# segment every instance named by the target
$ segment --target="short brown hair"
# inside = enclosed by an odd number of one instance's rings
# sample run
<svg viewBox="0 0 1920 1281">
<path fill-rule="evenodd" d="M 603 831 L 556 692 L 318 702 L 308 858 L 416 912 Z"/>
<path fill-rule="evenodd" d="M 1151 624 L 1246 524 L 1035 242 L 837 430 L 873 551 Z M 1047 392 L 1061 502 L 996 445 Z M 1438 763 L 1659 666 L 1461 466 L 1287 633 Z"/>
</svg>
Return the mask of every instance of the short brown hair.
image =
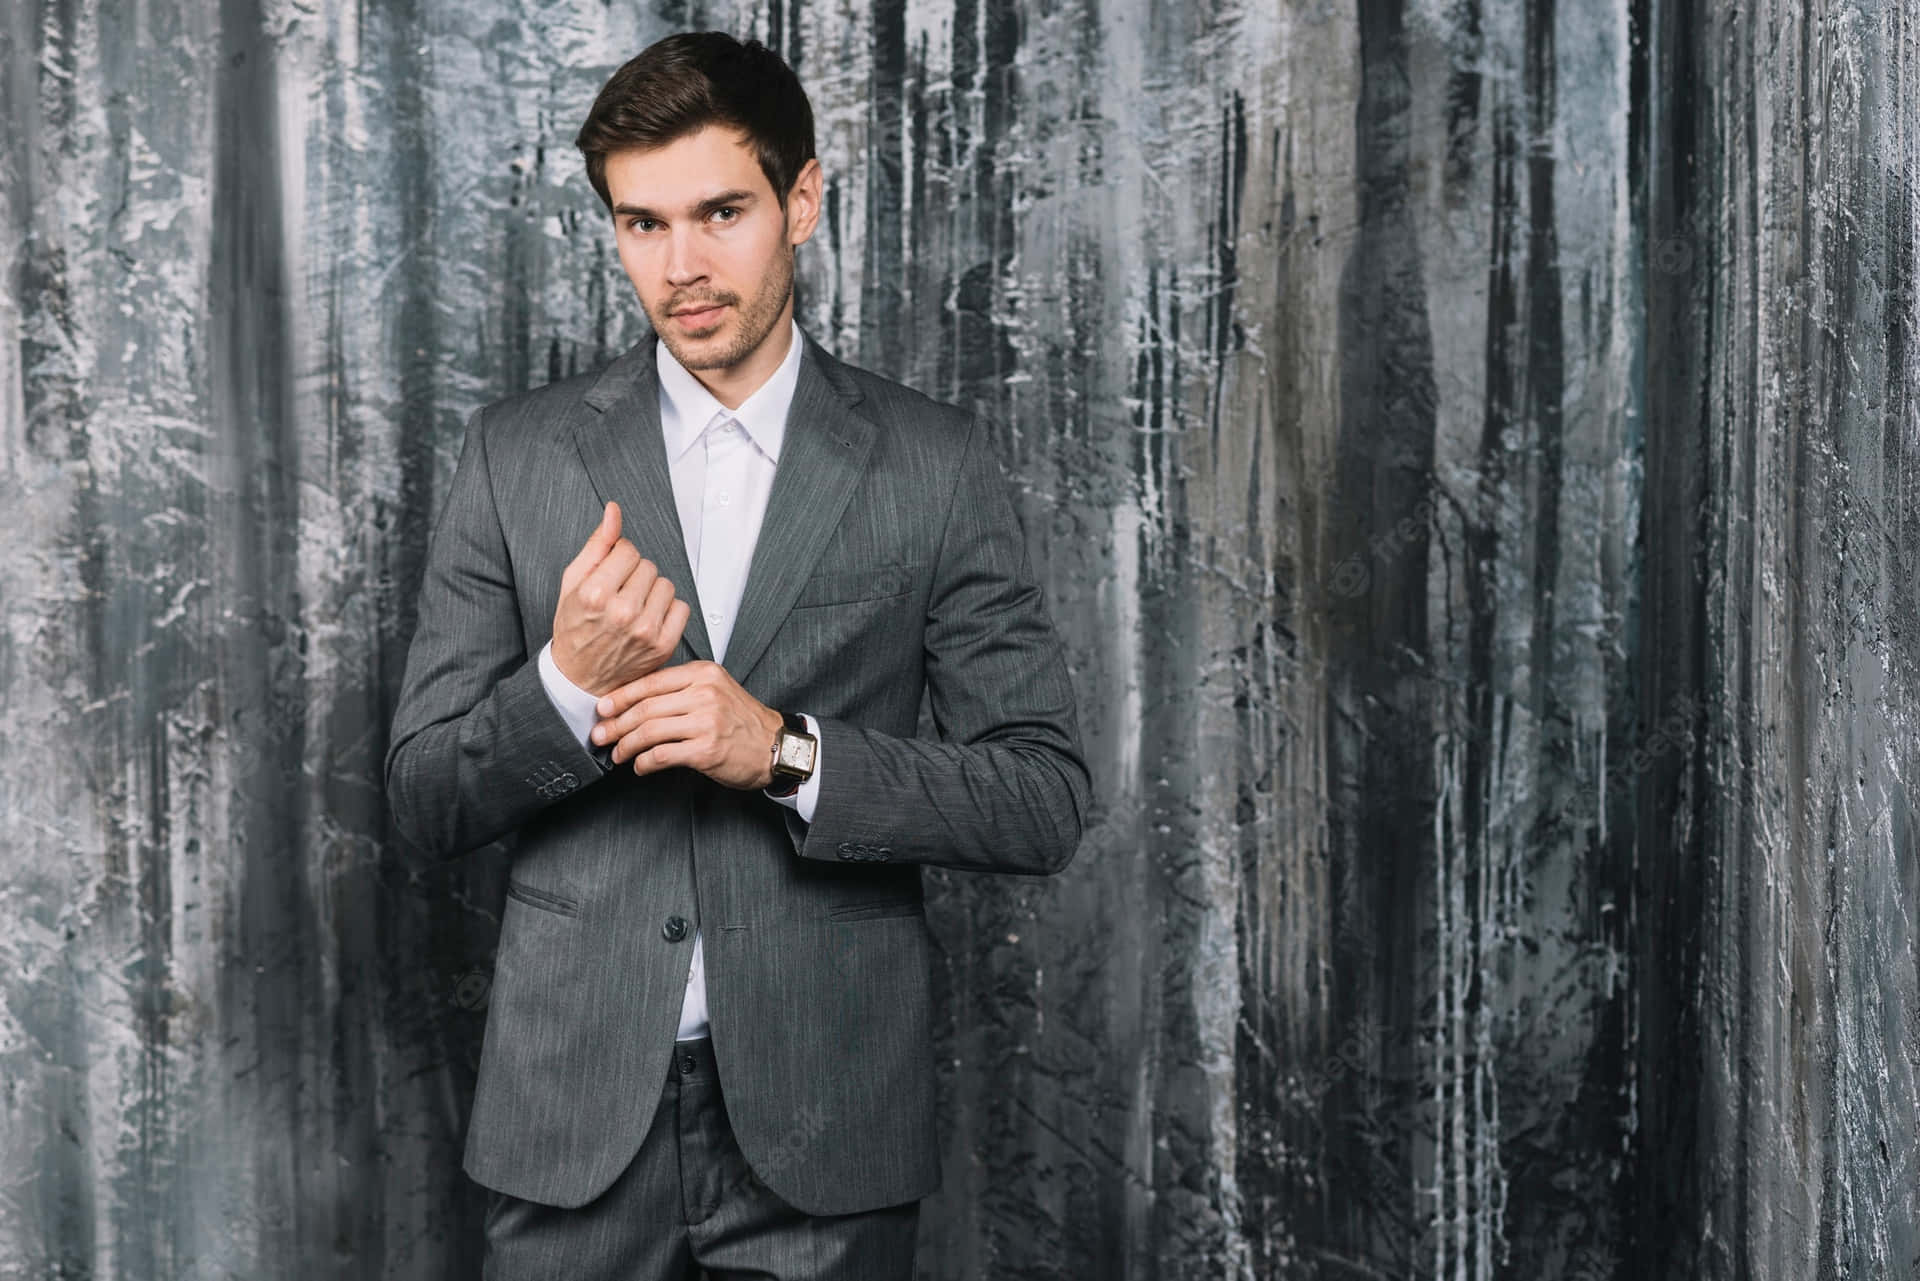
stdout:
<svg viewBox="0 0 1920 1281">
<path fill-rule="evenodd" d="M 591 184 L 610 210 L 612 202 L 605 175 L 607 156 L 619 150 L 664 146 L 714 123 L 744 130 L 783 210 L 787 195 L 805 164 L 816 155 L 811 106 L 794 72 L 779 55 L 753 39 L 743 43 L 721 31 L 680 33 L 661 39 L 620 67 L 602 88 L 576 138 Z"/>
</svg>

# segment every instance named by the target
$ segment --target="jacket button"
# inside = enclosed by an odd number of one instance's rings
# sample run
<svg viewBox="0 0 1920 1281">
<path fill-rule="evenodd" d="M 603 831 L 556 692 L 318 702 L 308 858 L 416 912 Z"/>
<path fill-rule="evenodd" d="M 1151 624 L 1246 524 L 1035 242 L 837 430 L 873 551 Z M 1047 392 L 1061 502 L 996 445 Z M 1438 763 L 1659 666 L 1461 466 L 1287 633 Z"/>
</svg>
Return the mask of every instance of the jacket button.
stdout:
<svg viewBox="0 0 1920 1281">
<path fill-rule="evenodd" d="M 685 938 L 688 932 L 688 922 L 680 916 L 672 915 L 665 919 L 662 929 L 663 937 L 670 942 L 678 942 Z"/>
</svg>

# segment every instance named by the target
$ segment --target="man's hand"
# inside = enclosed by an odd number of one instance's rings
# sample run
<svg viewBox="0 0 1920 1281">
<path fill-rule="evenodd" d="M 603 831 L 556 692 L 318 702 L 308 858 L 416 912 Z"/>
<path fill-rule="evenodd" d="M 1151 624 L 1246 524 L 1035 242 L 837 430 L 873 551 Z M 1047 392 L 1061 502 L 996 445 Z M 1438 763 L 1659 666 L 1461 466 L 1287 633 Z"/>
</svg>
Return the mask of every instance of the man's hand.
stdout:
<svg viewBox="0 0 1920 1281">
<path fill-rule="evenodd" d="M 594 745 L 614 744 L 612 756 L 616 764 L 632 758 L 635 773 L 642 775 L 673 766 L 688 766 L 728 786 L 744 789 L 764 787 L 771 783 L 772 746 L 783 719 L 744 690 L 723 666 L 709 661 L 693 661 L 654 671 L 603 696 L 595 707 L 600 719 L 591 733 Z"/>
<path fill-rule="evenodd" d="M 616 503 L 609 501 L 601 522 L 564 572 L 552 630 L 552 659 L 562 674 L 576 686 L 598 695 L 658 669 L 675 652 L 691 610 L 685 601 L 676 599 L 674 586 L 620 534 L 620 512 Z"/>
</svg>

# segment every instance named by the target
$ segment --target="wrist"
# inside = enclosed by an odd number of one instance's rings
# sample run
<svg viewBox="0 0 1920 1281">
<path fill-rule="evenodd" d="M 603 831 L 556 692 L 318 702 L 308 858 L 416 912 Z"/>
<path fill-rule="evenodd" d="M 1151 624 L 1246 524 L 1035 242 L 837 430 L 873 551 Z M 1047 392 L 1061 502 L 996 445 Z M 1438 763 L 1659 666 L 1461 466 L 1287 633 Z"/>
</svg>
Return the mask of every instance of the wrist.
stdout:
<svg viewBox="0 0 1920 1281">
<path fill-rule="evenodd" d="M 562 645 L 559 635 L 555 635 L 548 642 L 547 647 L 552 664 L 557 674 L 577 688 L 586 690 L 586 685 L 575 676 L 572 669 L 578 656 Z"/>
<path fill-rule="evenodd" d="M 761 740 L 766 746 L 761 759 L 761 779 L 757 785 L 762 791 L 779 781 L 773 769 L 773 764 L 778 754 L 780 733 L 785 721 L 779 713 L 762 705 L 758 714 L 762 729 Z"/>
</svg>

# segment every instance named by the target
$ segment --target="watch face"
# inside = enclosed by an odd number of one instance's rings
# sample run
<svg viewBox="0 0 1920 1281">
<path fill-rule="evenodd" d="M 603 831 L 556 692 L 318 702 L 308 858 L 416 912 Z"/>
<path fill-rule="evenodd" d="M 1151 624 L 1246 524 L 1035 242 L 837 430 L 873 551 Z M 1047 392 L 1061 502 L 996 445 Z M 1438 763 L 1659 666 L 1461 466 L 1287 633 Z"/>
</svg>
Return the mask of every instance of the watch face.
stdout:
<svg viewBox="0 0 1920 1281">
<path fill-rule="evenodd" d="M 803 774 L 811 773 L 815 744 L 810 738 L 783 734 L 780 741 L 779 763 L 783 766 Z"/>
</svg>

